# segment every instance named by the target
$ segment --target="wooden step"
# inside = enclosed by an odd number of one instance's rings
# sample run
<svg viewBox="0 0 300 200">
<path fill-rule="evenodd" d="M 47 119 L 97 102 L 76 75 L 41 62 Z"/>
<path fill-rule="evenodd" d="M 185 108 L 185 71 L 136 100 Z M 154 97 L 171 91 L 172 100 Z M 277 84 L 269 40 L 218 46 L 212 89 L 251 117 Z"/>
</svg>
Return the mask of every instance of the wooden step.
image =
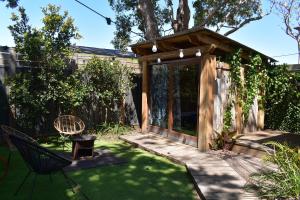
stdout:
<svg viewBox="0 0 300 200">
<path fill-rule="evenodd" d="M 244 154 L 252 156 L 259 158 L 262 158 L 269 153 L 273 153 L 273 150 L 265 145 L 254 142 L 247 140 L 237 140 L 233 147 L 232 151 L 239 154 Z"/>
</svg>

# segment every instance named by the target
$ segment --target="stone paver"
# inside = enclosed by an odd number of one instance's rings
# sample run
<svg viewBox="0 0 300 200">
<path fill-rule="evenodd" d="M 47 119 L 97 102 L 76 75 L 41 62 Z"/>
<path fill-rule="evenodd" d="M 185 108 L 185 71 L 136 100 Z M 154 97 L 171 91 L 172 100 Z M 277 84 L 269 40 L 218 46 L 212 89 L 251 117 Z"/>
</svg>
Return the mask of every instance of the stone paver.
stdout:
<svg viewBox="0 0 300 200">
<path fill-rule="evenodd" d="M 210 200 L 218 199 L 227 200 L 249 200 L 258 199 L 254 194 L 244 191 L 244 185 L 246 184 L 246 180 L 238 173 L 233 169 L 229 163 L 222 159 L 218 155 L 211 153 L 206 153 L 198 151 L 197 148 L 171 141 L 166 138 L 161 137 L 155 134 L 150 133 L 146 134 L 127 135 L 119 137 L 123 140 L 153 153 L 166 157 L 175 162 L 185 165 L 192 178 L 199 196 L 203 199 Z"/>
</svg>

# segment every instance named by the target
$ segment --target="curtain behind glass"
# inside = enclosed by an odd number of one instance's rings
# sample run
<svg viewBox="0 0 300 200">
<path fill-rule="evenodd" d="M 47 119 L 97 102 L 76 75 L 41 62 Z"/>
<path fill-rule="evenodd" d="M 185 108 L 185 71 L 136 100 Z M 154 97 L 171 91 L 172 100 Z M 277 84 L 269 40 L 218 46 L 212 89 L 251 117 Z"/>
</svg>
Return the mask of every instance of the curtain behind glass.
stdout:
<svg viewBox="0 0 300 200">
<path fill-rule="evenodd" d="M 168 66 L 166 65 L 154 65 L 149 69 L 151 69 L 150 76 L 151 76 L 150 81 L 150 114 L 149 118 L 150 122 L 148 122 L 152 125 L 158 126 L 163 128 L 167 128 L 168 120 Z"/>
</svg>

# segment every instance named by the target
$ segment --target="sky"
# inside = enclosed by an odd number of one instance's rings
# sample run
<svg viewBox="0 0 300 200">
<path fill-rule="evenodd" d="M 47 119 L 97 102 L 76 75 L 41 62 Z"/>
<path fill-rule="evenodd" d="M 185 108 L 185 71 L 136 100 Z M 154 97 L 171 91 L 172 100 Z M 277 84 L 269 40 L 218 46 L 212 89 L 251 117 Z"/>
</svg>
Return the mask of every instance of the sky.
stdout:
<svg viewBox="0 0 300 200">
<path fill-rule="evenodd" d="M 113 39 L 115 29 L 114 25 L 108 26 L 105 20 L 76 2 L 73 0 L 21 0 L 19 5 L 24 7 L 29 18 L 29 23 L 34 27 L 42 27 L 42 16 L 41 7 L 45 7 L 49 3 L 61 6 L 61 10 L 67 10 L 70 16 L 74 18 L 74 22 L 83 38 L 76 42 L 77 45 L 101 48 L 114 48 L 110 41 Z M 285 34 L 283 30 L 283 25 L 280 18 L 274 13 L 258 21 L 252 22 L 236 32 L 230 35 L 228 37 L 267 55 L 273 57 L 281 63 L 293 64 L 297 63 L 297 55 L 278 57 L 277 56 L 297 53 L 297 42 Z M 12 12 L 17 12 L 17 9 L 10 9 L 5 7 L 5 3 L 0 2 L 0 45 L 5 46 L 14 46 L 14 42 L 10 32 L 7 28 L 8 25 L 12 24 L 10 17 Z M 115 14 L 108 4 L 108 0 L 80 0 L 83 2 L 105 16 L 110 17 L 114 19 Z M 266 0 L 263 0 L 264 7 L 266 7 Z M 190 5 L 193 1 L 189 1 Z"/>
</svg>

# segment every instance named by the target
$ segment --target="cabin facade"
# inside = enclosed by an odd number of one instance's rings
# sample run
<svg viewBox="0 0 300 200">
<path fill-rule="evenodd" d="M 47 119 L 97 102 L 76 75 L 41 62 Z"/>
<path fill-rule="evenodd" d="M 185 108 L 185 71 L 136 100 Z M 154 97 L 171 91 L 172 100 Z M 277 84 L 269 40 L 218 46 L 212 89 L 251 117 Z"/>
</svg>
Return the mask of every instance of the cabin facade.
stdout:
<svg viewBox="0 0 300 200">
<path fill-rule="evenodd" d="M 234 52 L 238 49 L 242 50 L 242 57 L 245 62 L 249 59 L 249 55 L 259 54 L 265 63 L 271 62 L 275 62 L 275 60 L 267 56 L 231 39 L 204 28 L 195 28 L 183 32 L 132 45 L 133 52 L 137 54 L 142 70 L 142 121 L 141 128 L 142 132 L 155 132 L 171 139 L 179 141 L 189 145 L 196 146 L 202 151 L 207 151 L 212 143 L 214 131 L 221 131 L 223 127 L 223 119 L 224 111 L 228 96 L 230 83 L 229 76 L 230 65 L 226 62 L 226 57 Z M 264 112 L 259 110 L 256 97 L 253 103 L 249 116 L 248 122 L 242 128 L 242 113 L 241 106 L 236 105 L 232 108 L 233 120 L 233 128 L 239 135 L 243 132 L 251 132 L 263 128 L 263 124 Z"/>
</svg>

